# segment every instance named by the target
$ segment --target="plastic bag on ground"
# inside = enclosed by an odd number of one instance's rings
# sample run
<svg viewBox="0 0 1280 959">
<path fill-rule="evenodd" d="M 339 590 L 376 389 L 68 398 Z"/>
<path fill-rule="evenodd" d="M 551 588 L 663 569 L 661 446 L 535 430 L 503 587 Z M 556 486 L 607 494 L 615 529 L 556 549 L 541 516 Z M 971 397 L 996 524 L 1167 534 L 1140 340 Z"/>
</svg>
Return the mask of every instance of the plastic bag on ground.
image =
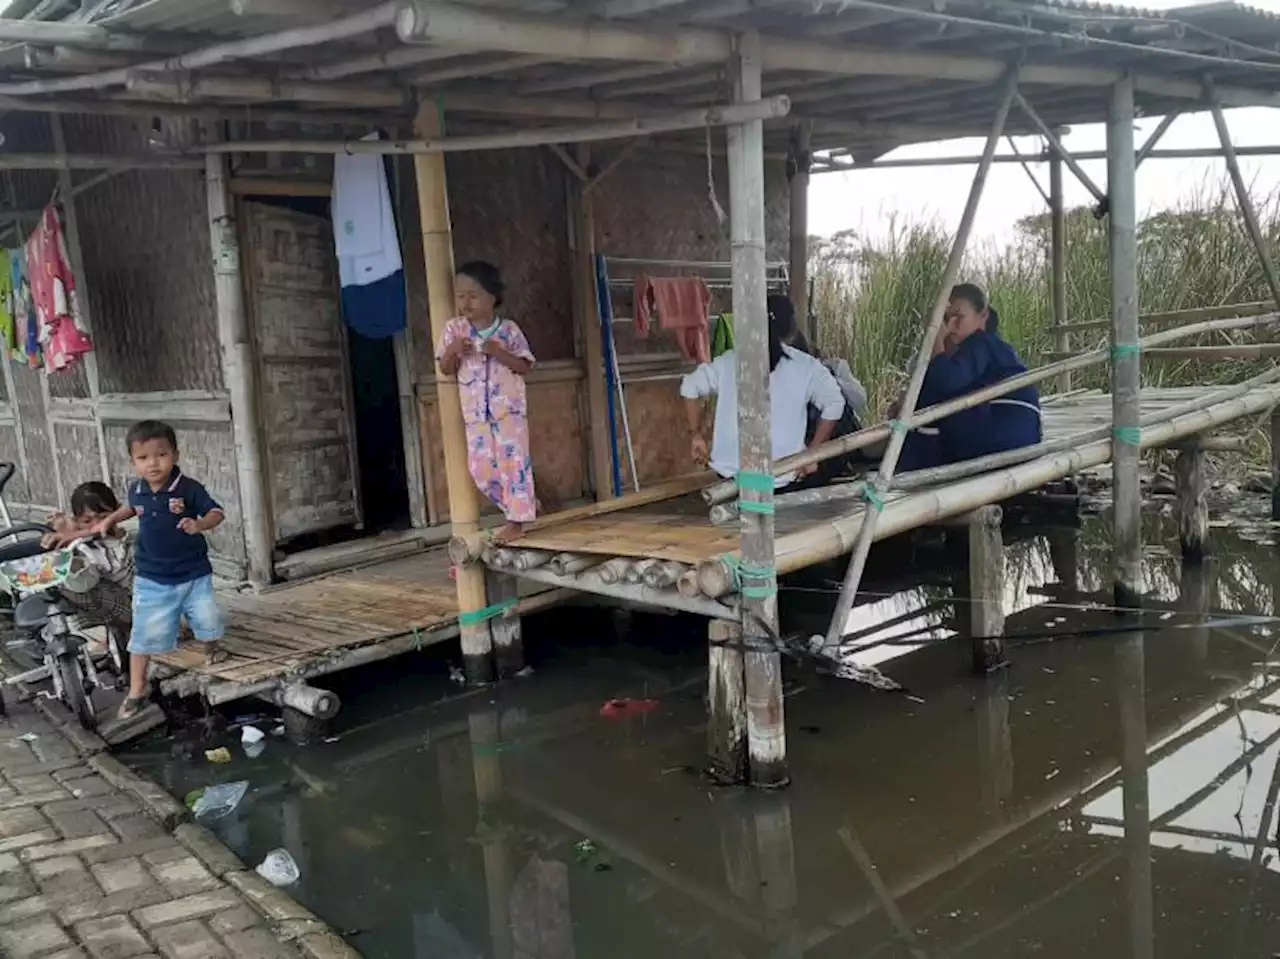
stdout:
<svg viewBox="0 0 1280 959">
<path fill-rule="evenodd" d="M 269 852 L 261 863 L 257 866 L 255 871 L 274 886 L 278 887 L 291 885 L 300 879 L 300 871 L 292 855 L 285 848 L 278 848 Z"/>
<path fill-rule="evenodd" d="M 235 810 L 247 792 L 249 785 L 249 781 L 235 781 L 209 786 L 203 791 L 192 808 L 193 815 L 199 819 L 212 820 L 221 819 Z"/>
<path fill-rule="evenodd" d="M 241 731 L 241 739 L 243 744 L 250 744 L 259 742 L 265 738 L 265 734 L 258 728 L 252 725 L 245 725 Z"/>
</svg>

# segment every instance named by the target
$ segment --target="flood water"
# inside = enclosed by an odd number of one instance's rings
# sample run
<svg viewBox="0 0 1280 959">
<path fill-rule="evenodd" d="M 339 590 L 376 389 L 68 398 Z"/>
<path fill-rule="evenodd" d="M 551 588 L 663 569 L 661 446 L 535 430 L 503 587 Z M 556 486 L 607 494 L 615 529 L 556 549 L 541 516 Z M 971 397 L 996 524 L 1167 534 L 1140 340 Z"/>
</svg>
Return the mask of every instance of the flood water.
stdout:
<svg viewBox="0 0 1280 959">
<path fill-rule="evenodd" d="M 1268 619 L 1280 594 L 1280 560 L 1259 504 L 1245 504 L 1235 528 L 1214 529 L 1214 559 L 1186 574 L 1166 548 L 1148 549 L 1145 587 L 1157 607 L 1141 632 L 1121 633 L 1111 612 L 1079 609 L 1081 595 L 1109 583 L 1106 519 L 1014 538 L 1006 554 L 1011 668 L 992 678 L 970 676 L 968 643 L 955 637 L 942 556 L 926 551 L 895 559 L 869 589 L 887 594 L 857 608 L 848 627 L 869 661 L 906 686 L 910 695 L 880 692 L 789 663 L 786 708 L 792 786 L 774 794 L 714 787 L 695 771 L 704 753 L 704 625 L 696 620 L 636 615 L 624 636 L 604 610 L 556 611 L 526 621 L 535 676 L 466 695 L 449 683 L 444 653 L 410 656 L 334 681 L 346 704 L 327 742 L 299 748 L 271 736 L 261 757 L 246 759 L 233 732 L 220 736 L 237 756 L 228 766 L 178 756 L 172 739 L 144 741 L 125 758 L 179 795 L 208 782 L 247 779 L 252 787 L 237 812 L 211 826 L 251 865 L 279 845 L 293 853 L 303 876 L 290 890 L 370 959 L 639 959 L 693 957 L 1090 957 L 1273 957 L 1280 952 L 1280 875 L 1275 808 L 1280 782 L 1280 668 L 1269 674 L 1280 634 Z M 787 629 L 821 630 L 834 598 L 821 572 L 781 592 Z M 619 696 L 658 701 L 652 709 L 603 717 L 601 704 Z M 895 565 L 933 582 L 895 592 Z M 1146 542 L 1173 542 L 1164 519 L 1150 517 Z"/>
</svg>

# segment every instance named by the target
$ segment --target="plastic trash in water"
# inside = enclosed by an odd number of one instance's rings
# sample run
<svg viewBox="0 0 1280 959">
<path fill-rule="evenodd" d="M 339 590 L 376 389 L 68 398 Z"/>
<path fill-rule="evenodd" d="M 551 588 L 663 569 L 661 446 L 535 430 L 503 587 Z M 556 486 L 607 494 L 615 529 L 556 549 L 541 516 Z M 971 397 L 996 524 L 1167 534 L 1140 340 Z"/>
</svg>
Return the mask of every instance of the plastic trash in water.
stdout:
<svg viewBox="0 0 1280 959">
<path fill-rule="evenodd" d="M 215 749 L 205 750 L 205 757 L 210 763 L 221 764 L 231 762 L 232 757 L 229 749 L 225 747 L 220 747 Z"/>
<path fill-rule="evenodd" d="M 34 742 L 38 739 L 38 735 L 33 733 L 28 732 L 18 737 L 22 741 L 28 743 Z"/>
<path fill-rule="evenodd" d="M 212 785 L 206 788 L 195 801 L 191 811 L 197 819 L 214 820 L 224 818 L 232 813 L 242 800 L 249 788 L 249 782 L 244 780 Z"/>
<path fill-rule="evenodd" d="M 260 740 L 254 741 L 243 741 L 242 746 L 246 757 L 253 759 L 262 755 L 266 747 L 266 743 Z"/>
<path fill-rule="evenodd" d="M 261 863 L 257 866 L 255 871 L 274 886 L 278 887 L 291 885 L 300 879 L 300 871 L 292 855 L 285 848 L 278 848 L 269 852 Z"/>
<path fill-rule="evenodd" d="M 615 698 L 607 701 L 602 706 L 599 714 L 606 718 L 620 718 L 644 715 L 659 707 L 659 701 L 651 699 Z"/>
<path fill-rule="evenodd" d="M 241 731 L 241 739 L 243 744 L 251 744 L 260 742 L 265 738 L 265 734 L 255 726 L 251 725 L 245 725 Z"/>
</svg>

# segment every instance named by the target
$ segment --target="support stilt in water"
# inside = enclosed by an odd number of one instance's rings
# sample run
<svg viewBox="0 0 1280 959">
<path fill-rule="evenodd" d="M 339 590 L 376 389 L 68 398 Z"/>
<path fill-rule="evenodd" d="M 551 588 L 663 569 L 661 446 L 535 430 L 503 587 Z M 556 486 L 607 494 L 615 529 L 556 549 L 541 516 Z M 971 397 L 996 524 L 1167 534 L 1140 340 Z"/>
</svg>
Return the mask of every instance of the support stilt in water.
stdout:
<svg viewBox="0 0 1280 959">
<path fill-rule="evenodd" d="M 1114 570 L 1113 575 L 1115 600 L 1118 607 L 1140 606 L 1138 587 L 1141 566 L 1140 409 L 1139 300 L 1137 274 L 1134 125 L 1134 88 L 1132 78 L 1125 78 L 1112 86 L 1107 135 L 1108 192 L 1112 316 L 1110 341 L 1111 351 Z"/>
<path fill-rule="evenodd" d="M 1205 543 L 1208 535 L 1209 521 L 1205 469 L 1205 452 L 1199 445 L 1192 443 L 1183 447 L 1178 451 L 1174 469 L 1176 488 L 1175 513 L 1177 518 L 1179 539 L 1184 563 L 1198 564 L 1203 560 Z"/>
<path fill-rule="evenodd" d="M 312 716 L 296 708 L 286 706 L 281 709 L 281 714 L 286 736 L 290 743 L 299 746 L 309 745 L 324 738 L 331 722 L 321 717 Z"/>
<path fill-rule="evenodd" d="M 1079 541 L 1079 530 L 1075 528 L 1062 528 L 1051 531 L 1048 536 L 1052 563 L 1056 578 L 1063 587 L 1074 592 L 1080 590 Z"/>
<path fill-rule="evenodd" d="M 780 656 L 774 641 L 778 630 L 774 545 L 772 448 L 770 419 L 765 227 L 763 122 L 752 121 L 727 127 L 728 149 L 732 290 L 738 407 L 740 504 L 746 504 L 741 517 L 742 609 L 749 782 L 767 789 L 788 783 Z M 761 98 L 762 66 L 759 35 L 751 30 L 737 36 L 730 68 L 735 103 L 753 102 Z"/>
<path fill-rule="evenodd" d="M 708 624 L 708 743 L 709 771 L 718 781 L 735 783 L 746 781 L 747 731 L 744 670 L 741 626 L 724 620 L 710 620 Z"/>
<path fill-rule="evenodd" d="M 1272 486 L 1271 491 L 1271 519 L 1280 521 L 1280 406 L 1272 411 L 1270 421 L 1271 459 Z"/>
<path fill-rule="evenodd" d="M 1009 671 L 1002 670 L 979 690 L 975 713 L 978 724 L 979 762 L 982 778 L 983 800 L 988 814 L 996 818 L 1013 795 L 1014 783 L 1014 760 L 1009 719 Z"/>
<path fill-rule="evenodd" d="M 521 617 L 513 610 L 489 620 L 497 678 L 502 679 L 513 676 L 524 668 Z M 519 599 L 518 579 L 512 575 L 489 570 L 486 575 L 486 585 L 489 602 L 495 604 Z"/>
<path fill-rule="evenodd" d="M 969 580 L 969 618 L 972 641 L 973 669 L 980 674 L 986 674 L 1005 665 L 1003 593 L 1004 579 L 1003 537 L 1001 528 L 1002 512 L 999 506 L 985 506 L 973 512 L 968 523 Z"/>
<path fill-rule="evenodd" d="M 1116 646 L 1119 712 L 1122 743 L 1122 801 L 1125 845 L 1127 852 L 1126 886 L 1131 945 L 1130 954 L 1136 959 L 1153 959 L 1154 918 L 1151 861 L 1149 787 L 1145 698 L 1145 658 L 1143 633 L 1138 632 L 1122 637 Z"/>
<path fill-rule="evenodd" d="M 443 155 L 415 155 L 414 160 L 433 341 L 439 341 L 454 313 L 453 276 L 454 268 L 452 238 Z M 469 474 L 460 399 L 455 379 L 437 370 L 438 402 L 451 523 L 456 535 L 467 539 L 479 532 L 479 494 Z M 460 640 L 467 682 L 479 685 L 493 678 L 492 643 L 489 620 L 475 615 L 487 606 L 484 571 L 479 565 L 456 567 L 456 586 L 459 612 Z M 414 125 L 417 136 L 428 138 L 440 136 L 444 122 L 435 102 L 423 101 Z"/>
</svg>

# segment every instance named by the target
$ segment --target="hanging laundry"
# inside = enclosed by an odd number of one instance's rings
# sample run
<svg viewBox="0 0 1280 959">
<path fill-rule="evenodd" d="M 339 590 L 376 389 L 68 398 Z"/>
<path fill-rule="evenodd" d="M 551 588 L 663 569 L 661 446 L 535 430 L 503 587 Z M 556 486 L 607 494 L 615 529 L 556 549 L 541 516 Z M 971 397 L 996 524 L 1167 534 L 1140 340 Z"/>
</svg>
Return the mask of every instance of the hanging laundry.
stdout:
<svg viewBox="0 0 1280 959">
<path fill-rule="evenodd" d="M 66 248 L 60 206 L 51 203 L 43 211 L 40 223 L 26 243 L 26 259 L 32 299 L 39 332 L 39 340 L 48 369 L 55 372 L 67 369 L 80 357 L 92 350 L 92 341 L 84 328 L 76 291 L 75 282 Z"/>
<path fill-rule="evenodd" d="M 7 357 L 17 353 L 18 333 L 14 318 L 13 282 L 10 250 L 0 250 L 0 346 Z"/>
<path fill-rule="evenodd" d="M 42 367 L 43 359 L 38 334 L 38 326 L 33 307 L 30 287 L 27 275 L 25 249 L 9 250 L 10 262 L 11 309 L 14 325 L 15 343 L 11 354 L 14 360 L 27 363 L 33 370 Z"/>
<path fill-rule="evenodd" d="M 341 286 L 364 285 L 379 281 L 402 269 L 403 263 L 387 179 L 384 158 L 376 154 L 339 155 L 335 156 L 331 211 Z M 375 142 L 381 136 L 375 132 L 362 139 Z"/>
<path fill-rule="evenodd" d="M 655 278 L 637 277 L 635 288 L 635 318 L 637 333 L 641 338 L 647 336 L 652 312 L 656 310 L 662 329 L 673 332 L 682 355 L 699 363 L 710 363 L 711 356 L 708 332 L 710 293 L 704 281 L 699 277 Z"/>
<path fill-rule="evenodd" d="M 339 270 L 342 315 L 348 326 L 367 338 L 380 339 L 392 336 L 405 328 L 407 310 L 402 257 L 388 183 L 385 158 L 376 154 L 340 155 L 335 157 L 331 212 Z M 380 139 L 380 134 L 375 132 L 362 138 L 367 141 Z"/>
<path fill-rule="evenodd" d="M 725 312 L 715 317 L 714 330 L 712 335 L 711 350 L 713 359 L 734 348 L 734 339 L 732 313 Z"/>
</svg>

